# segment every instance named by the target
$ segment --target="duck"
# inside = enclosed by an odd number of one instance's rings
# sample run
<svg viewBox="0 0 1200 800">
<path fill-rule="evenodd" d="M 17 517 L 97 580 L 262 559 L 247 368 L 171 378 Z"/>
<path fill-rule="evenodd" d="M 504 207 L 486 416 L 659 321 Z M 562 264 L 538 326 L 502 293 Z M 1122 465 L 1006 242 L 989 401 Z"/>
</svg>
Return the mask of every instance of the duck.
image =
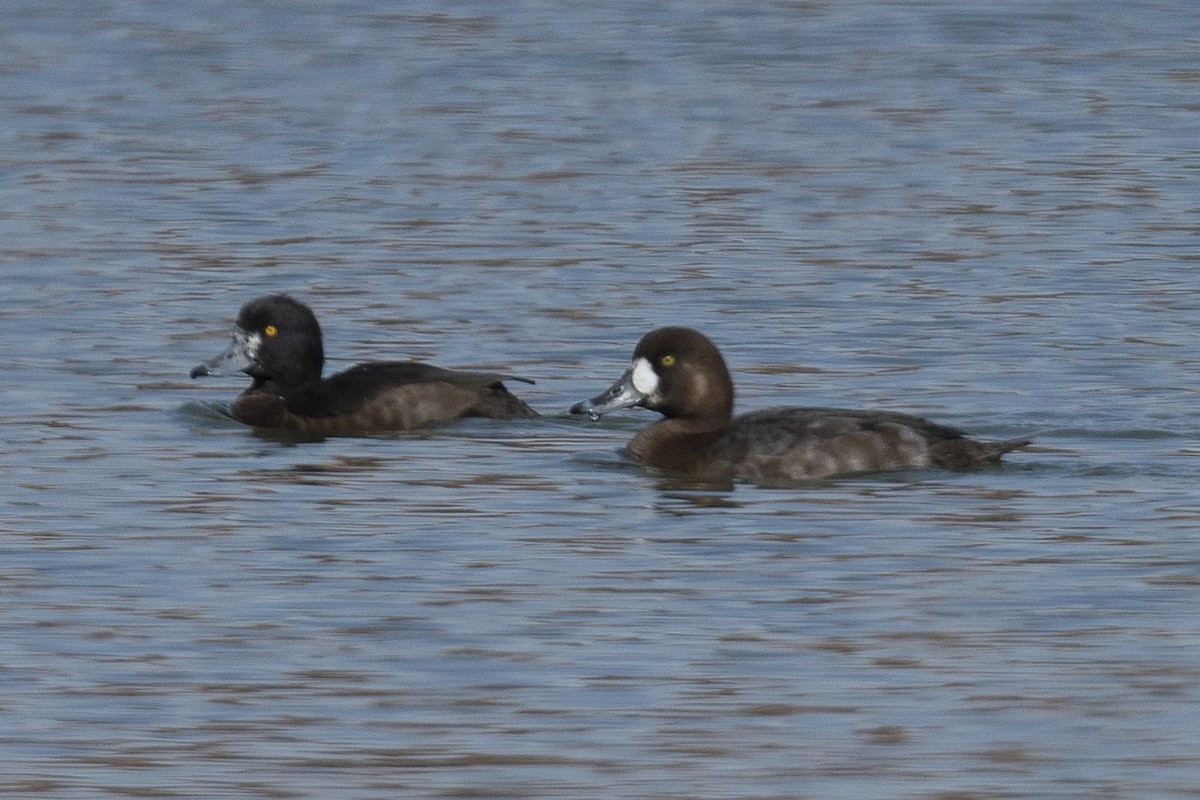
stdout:
<svg viewBox="0 0 1200 800">
<path fill-rule="evenodd" d="M 978 441 L 966 437 L 960 430 L 908 414 L 886 411 L 804 407 L 774 407 L 733 417 L 734 387 L 727 365 L 716 345 L 702 333 L 688 327 L 663 327 L 647 333 L 635 347 L 631 365 L 609 389 L 593 398 L 573 405 L 568 413 L 599 419 L 602 414 L 638 406 L 661 413 L 664 418 L 637 432 L 624 451 L 635 460 L 670 472 L 707 480 L 739 480 L 766 485 L 789 485 L 842 475 L 917 468 L 966 469 L 999 461 L 1003 455 L 1031 444 L 1033 440 Z"/>
<path fill-rule="evenodd" d="M 320 436 L 350 436 L 411 430 L 466 417 L 501 419 L 529 419 L 539 414 L 505 387 L 504 380 L 534 381 L 491 373 L 456 371 L 412 361 L 378 361 L 359 364 L 329 377 L 321 377 L 325 362 L 322 331 L 311 308 L 286 294 L 272 294 L 245 303 L 238 313 L 232 342 L 223 353 L 192 368 L 190 378 L 247 373 L 252 384 L 233 401 L 229 412 L 234 419 L 255 428 L 290 431 Z"/>
</svg>

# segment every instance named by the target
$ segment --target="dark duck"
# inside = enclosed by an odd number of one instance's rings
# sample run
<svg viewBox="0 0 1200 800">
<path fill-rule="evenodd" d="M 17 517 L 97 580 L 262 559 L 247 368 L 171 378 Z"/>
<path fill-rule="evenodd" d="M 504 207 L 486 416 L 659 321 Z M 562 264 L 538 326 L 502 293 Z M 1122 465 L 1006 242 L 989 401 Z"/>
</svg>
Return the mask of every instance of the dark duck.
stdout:
<svg viewBox="0 0 1200 800">
<path fill-rule="evenodd" d="M 253 382 L 232 404 L 231 413 L 237 421 L 259 428 L 296 431 L 316 435 L 357 435 L 414 429 L 464 417 L 504 419 L 536 417 L 536 412 L 504 387 L 503 380 L 531 381 L 494 374 L 447 370 L 422 363 L 393 361 L 364 363 L 323 379 L 324 354 L 321 329 L 314 314 L 306 305 L 286 295 L 271 295 L 248 302 L 238 313 L 232 344 L 219 356 L 192 369 L 191 378 L 245 372 Z"/>
<path fill-rule="evenodd" d="M 666 470 L 706 479 L 737 479 L 768 485 L 785 485 L 844 474 L 915 468 L 965 469 L 998 461 L 1004 454 L 1031 443 L 1026 439 L 986 442 L 966 438 L 961 431 L 914 416 L 886 411 L 796 407 L 777 407 L 733 417 L 734 389 L 726 364 L 716 346 L 705 335 L 686 327 L 667 327 L 650 332 L 637 344 L 630 367 L 605 393 L 570 408 L 572 414 L 589 414 L 593 419 L 614 410 L 638 406 L 662 413 L 663 419 L 636 434 L 627 447 L 627 454 L 640 461 Z"/>
</svg>

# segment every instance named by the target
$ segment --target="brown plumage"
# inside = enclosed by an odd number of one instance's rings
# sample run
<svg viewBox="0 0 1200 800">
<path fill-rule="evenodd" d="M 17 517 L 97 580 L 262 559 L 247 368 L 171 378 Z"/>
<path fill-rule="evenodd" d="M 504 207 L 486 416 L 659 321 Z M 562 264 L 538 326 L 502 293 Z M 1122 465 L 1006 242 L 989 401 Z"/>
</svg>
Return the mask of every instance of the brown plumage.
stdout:
<svg viewBox="0 0 1200 800">
<path fill-rule="evenodd" d="M 512 379 L 496 374 L 453 371 L 415 362 L 368 362 L 322 379 L 324 359 L 321 329 L 309 307 L 285 295 L 273 295 L 249 302 L 240 310 L 233 343 L 223 354 L 192 369 L 192 377 L 246 372 L 254 381 L 232 404 L 231 416 L 247 425 L 321 435 L 350 435 L 407 430 L 463 417 L 530 418 L 538 414 L 506 389 L 502 381 Z"/>
<path fill-rule="evenodd" d="M 839 474 L 925 467 L 964 469 L 999 460 L 1002 455 L 1031 443 L 1027 438 L 987 443 L 967 438 L 958 430 L 917 417 L 896 412 L 794 407 L 771 408 L 732 418 L 734 387 L 721 353 L 708 338 L 690 328 L 670 327 L 650 332 L 637 344 L 630 369 L 605 393 L 571 408 L 571 412 L 595 417 L 619 408 L 640 406 L 661 412 L 666 418 L 637 433 L 628 446 L 630 456 L 659 467 L 704 478 L 737 478 L 763 484 L 790 484 Z"/>
</svg>

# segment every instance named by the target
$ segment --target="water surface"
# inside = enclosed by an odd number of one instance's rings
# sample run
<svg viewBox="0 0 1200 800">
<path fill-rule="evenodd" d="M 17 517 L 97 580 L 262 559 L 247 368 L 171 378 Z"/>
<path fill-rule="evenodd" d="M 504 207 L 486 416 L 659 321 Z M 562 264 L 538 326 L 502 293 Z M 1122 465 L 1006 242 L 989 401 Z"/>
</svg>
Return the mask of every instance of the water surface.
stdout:
<svg viewBox="0 0 1200 800">
<path fill-rule="evenodd" d="M 0 426 L 0 795 L 16 797 L 577 798 L 1195 798 L 1200 674 L 1200 441 L 1193 420 L 1197 397 L 1200 24 L 1188 3 L 632 3 L 211 3 L 15 3 L 0 33 L 0 339 L 5 343 Z M 863 476 L 791 489 L 696 487 L 623 461 L 618 448 L 654 415 L 635 411 L 594 424 L 564 412 L 614 379 L 645 330 L 679 322 L 705 330 L 727 353 L 744 411 L 780 403 L 876 406 L 922 413 L 989 439 L 1033 435 L 1039 445 L 992 470 Z M 237 379 L 186 380 L 190 367 L 222 348 L 242 302 L 278 290 L 306 299 L 321 317 L 332 369 L 370 358 L 412 358 L 531 376 L 538 385 L 513 387 L 546 414 L 533 422 L 476 421 L 402 436 L 299 442 L 252 433 L 219 413 L 244 384 Z"/>
</svg>

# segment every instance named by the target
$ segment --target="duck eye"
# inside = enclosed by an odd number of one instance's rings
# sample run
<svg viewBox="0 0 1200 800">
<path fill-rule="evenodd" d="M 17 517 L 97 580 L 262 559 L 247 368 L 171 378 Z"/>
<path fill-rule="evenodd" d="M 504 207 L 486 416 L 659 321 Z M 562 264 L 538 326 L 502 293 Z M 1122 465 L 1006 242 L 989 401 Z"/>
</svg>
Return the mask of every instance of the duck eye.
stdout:
<svg viewBox="0 0 1200 800">
<path fill-rule="evenodd" d="M 273 337 L 277 335 L 278 329 L 273 325 L 268 325 L 263 330 L 264 334 L 268 337 Z"/>
<path fill-rule="evenodd" d="M 668 354 L 663 356 L 659 359 L 659 362 L 662 367 L 669 368 L 675 366 L 676 358 L 672 355 Z"/>
</svg>

